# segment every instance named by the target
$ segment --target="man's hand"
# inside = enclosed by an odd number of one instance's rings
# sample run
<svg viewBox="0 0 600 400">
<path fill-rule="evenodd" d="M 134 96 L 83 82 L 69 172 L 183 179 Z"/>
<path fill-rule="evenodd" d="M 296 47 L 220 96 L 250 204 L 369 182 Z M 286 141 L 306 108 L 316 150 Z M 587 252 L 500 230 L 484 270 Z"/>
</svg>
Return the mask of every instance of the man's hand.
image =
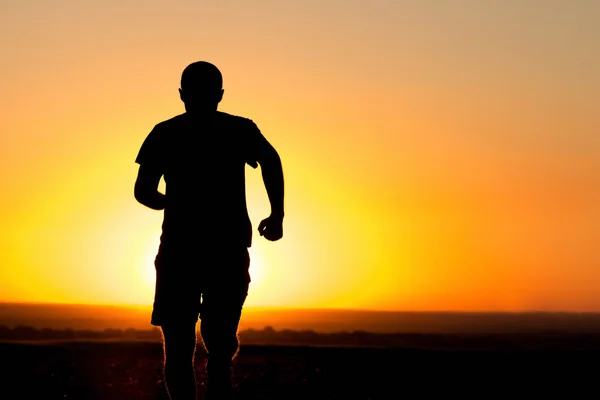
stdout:
<svg viewBox="0 0 600 400">
<path fill-rule="evenodd" d="M 283 226 L 282 228 L 283 218 L 281 217 L 271 215 L 259 223 L 258 230 L 261 236 L 265 237 L 268 241 L 276 241 L 282 238 L 283 234 Z"/>
</svg>

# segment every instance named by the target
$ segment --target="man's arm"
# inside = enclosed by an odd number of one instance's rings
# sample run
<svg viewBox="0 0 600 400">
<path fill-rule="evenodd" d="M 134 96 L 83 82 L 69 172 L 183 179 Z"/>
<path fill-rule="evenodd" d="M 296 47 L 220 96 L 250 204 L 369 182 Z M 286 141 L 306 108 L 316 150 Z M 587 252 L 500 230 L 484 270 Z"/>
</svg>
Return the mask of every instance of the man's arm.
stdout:
<svg viewBox="0 0 600 400">
<path fill-rule="evenodd" d="M 281 159 L 275 149 L 269 144 L 267 144 L 262 156 L 258 161 L 261 166 L 262 176 L 271 206 L 271 216 L 275 216 L 283 218 L 284 214 L 284 182 Z"/>
<path fill-rule="evenodd" d="M 276 150 L 266 141 L 264 141 L 258 160 L 257 160 L 261 167 L 262 176 L 270 203 L 271 207 L 271 215 L 266 219 L 261 222 L 258 228 L 259 233 L 267 239 L 273 241 L 279 240 L 283 236 L 282 226 L 284 214 L 284 181 L 281 160 Z"/>
<path fill-rule="evenodd" d="M 140 203 L 154 210 L 164 210 L 166 203 L 166 196 L 158 191 L 158 187 L 160 179 L 162 176 L 162 172 L 150 166 L 140 165 L 134 188 L 134 198 Z"/>
</svg>

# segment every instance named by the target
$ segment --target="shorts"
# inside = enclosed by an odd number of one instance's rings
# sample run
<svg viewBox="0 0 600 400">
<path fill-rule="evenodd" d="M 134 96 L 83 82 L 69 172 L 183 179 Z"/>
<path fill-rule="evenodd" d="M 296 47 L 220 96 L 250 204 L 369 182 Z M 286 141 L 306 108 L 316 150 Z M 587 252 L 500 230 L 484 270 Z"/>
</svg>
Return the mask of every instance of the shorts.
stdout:
<svg viewBox="0 0 600 400">
<path fill-rule="evenodd" d="M 242 308 L 248 294 L 250 279 L 249 268 L 250 260 L 248 250 L 245 246 L 241 248 L 231 248 L 211 249 L 204 252 L 200 257 L 197 250 L 193 255 L 180 252 L 175 254 L 160 250 L 155 260 L 156 278 L 156 283 L 151 325 L 162 326 L 166 324 L 196 323 L 203 314 L 212 315 L 219 314 L 239 320 Z"/>
</svg>

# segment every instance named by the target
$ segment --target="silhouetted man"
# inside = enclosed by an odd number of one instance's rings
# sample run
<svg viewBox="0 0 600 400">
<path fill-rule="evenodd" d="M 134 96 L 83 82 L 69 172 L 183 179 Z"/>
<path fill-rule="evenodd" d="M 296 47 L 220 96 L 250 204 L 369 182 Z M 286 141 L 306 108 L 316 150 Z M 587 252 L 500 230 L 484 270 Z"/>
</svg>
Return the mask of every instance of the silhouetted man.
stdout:
<svg viewBox="0 0 600 400">
<path fill-rule="evenodd" d="M 199 316 L 201 321 L 201 334 L 208 354 L 207 371 L 207 399 L 226 399 L 231 397 L 231 363 L 238 349 L 237 328 L 250 283 L 248 249 L 251 245 L 252 231 L 245 200 L 245 163 L 255 168 L 260 164 L 263 178 L 271 206 L 271 215 L 260 223 L 258 230 L 261 235 L 272 242 L 282 238 L 284 185 L 281 162 L 277 153 L 251 120 L 216 111 L 223 95 L 221 72 L 208 62 L 195 62 L 184 69 L 181 79 L 180 98 L 184 102 L 186 112 L 156 125 L 144 141 L 136 159 L 139 169 L 134 191 L 135 197 L 140 203 L 152 209 L 164 211 L 161 240 L 155 263 L 157 280 L 151 323 L 162 328 L 165 353 L 165 381 L 172 400 L 196 400 L 196 387 L 193 360 L 196 343 L 195 327 Z M 164 195 L 158 191 L 159 180 L 164 176 L 166 187 Z"/>
</svg>

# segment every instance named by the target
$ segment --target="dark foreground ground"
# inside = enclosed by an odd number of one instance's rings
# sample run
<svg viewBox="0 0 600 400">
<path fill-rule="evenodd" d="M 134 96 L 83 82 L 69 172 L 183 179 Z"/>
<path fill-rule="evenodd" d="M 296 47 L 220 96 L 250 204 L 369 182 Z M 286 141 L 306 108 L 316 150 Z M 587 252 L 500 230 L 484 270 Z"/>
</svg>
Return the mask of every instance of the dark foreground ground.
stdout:
<svg viewBox="0 0 600 400">
<path fill-rule="evenodd" d="M 411 338 L 404 347 L 390 349 L 274 346 L 243 345 L 235 365 L 236 400 L 258 399 L 390 399 L 487 398 L 538 399 L 547 397 L 575 399 L 600 398 L 600 338 L 588 335 L 580 337 L 518 337 L 457 339 L 438 336 Z M 147 399 L 166 400 L 161 373 L 162 346 L 155 342 L 72 342 L 68 343 L 0 343 L 0 399 L 52 399 L 128 400 Z M 196 355 L 200 393 L 203 392 L 203 353 Z"/>
</svg>

